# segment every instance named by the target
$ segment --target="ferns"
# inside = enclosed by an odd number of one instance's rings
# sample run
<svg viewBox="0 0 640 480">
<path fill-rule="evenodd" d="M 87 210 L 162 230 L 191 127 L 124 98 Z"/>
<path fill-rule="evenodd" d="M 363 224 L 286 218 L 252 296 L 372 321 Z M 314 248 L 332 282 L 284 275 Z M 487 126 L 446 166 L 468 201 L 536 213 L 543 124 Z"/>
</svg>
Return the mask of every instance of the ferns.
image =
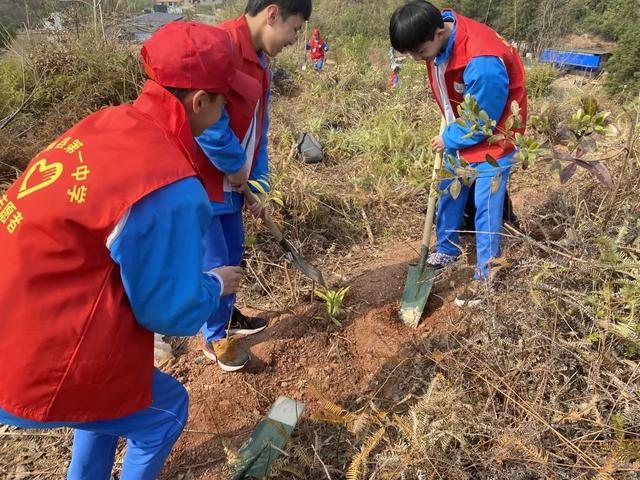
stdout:
<svg viewBox="0 0 640 480">
<path fill-rule="evenodd" d="M 316 421 L 339 424 L 348 428 L 355 421 L 356 417 L 355 415 L 341 407 L 327 398 L 322 392 L 314 383 L 310 382 L 308 389 L 310 394 L 314 396 L 317 399 L 324 411 L 321 413 L 315 413 L 311 415 L 312 419 Z"/>
<path fill-rule="evenodd" d="M 443 375 L 435 375 L 425 393 L 404 415 L 392 414 L 380 410 L 372 403 L 352 413 L 331 401 L 313 383 L 309 388 L 310 393 L 316 398 L 323 411 L 312 415 L 315 420 L 341 425 L 354 435 L 361 445 L 352 458 L 346 474 L 347 480 L 359 480 L 363 478 L 367 464 L 373 452 L 387 435 L 394 435 L 393 441 L 389 441 L 376 459 L 378 466 L 382 463 L 403 469 L 409 468 L 416 462 L 420 462 L 426 457 L 439 458 L 454 445 L 466 446 L 463 425 L 471 420 L 473 413 L 460 401 L 460 397 Z M 436 474 L 435 469 L 430 474 Z"/>
<path fill-rule="evenodd" d="M 604 464 L 598 470 L 595 480 L 614 480 L 615 477 L 613 475 L 617 469 L 617 465 L 621 460 L 619 453 L 618 454 L 621 444 L 619 440 L 614 447 L 613 451 L 609 454 Z"/>
<path fill-rule="evenodd" d="M 271 468 L 270 475 L 271 478 L 281 478 L 281 473 L 288 473 L 302 480 L 306 479 L 306 473 L 314 466 L 314 458 L 304 446 L 294 441 L 290 441 L 283 455 L 276 460 Z"/>
<path fill-rule="evenodd" d="M 377 432 L 367 439 L 360 452 L 353 457 L 351 464 L 347 472 L 346 479 L 349 480 L 359 480 L 364 466 L 371 453 L 377 446 L 383 438 L 386 431 L 386 427 L 381 427 Z"/>
<path fill-rule="evenodd" d="M 520 439 L 510 434 L 503 434 L 498 441 L 498 445 L 502 448 L 508 451 L 513 449 L 528 458 L 546 466 L 549 462 L 549 454 L 545 450 L 535 446 L 528 441 Z"/>
</svg>

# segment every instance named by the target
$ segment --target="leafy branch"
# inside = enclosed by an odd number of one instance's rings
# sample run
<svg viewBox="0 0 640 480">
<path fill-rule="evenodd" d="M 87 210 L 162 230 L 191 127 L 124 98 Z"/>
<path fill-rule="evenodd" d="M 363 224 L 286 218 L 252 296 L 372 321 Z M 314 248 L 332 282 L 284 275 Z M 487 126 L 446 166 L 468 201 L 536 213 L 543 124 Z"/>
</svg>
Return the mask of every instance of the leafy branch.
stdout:
<svg viewBox="0 0 640 480">
<path fill-rule="evenodd" d="M 282 194 L 280 191 L 271 189 L 270 184 L 266 179 L 261 179 L 257 180 L 248 180 L 248 184 L 252 187 L 259 193 L 258 197 L 261 207 L 264 208 L 268 207 L 272 202 L 281 207 L 284 207 L 284 203 L 282 199 Z"/>
<path fill-rule="evenodd" d="M 549 164 L 550 171 L 558 175 L 562 184 L 566 183 L 576 172 L 579 167 L 589 171 L 606 189 L 613 188 L 613 180 L 609 171 L 601 160 L 587 160 L 583 158 L 588 152 L 597 149 L 595 136 L 606 132 L 606 123 L 611 112 L 598 112 L 595 100 L 591 96 L 583 100 L 583 106 L 572 115 L 566 125 L 560 128 L 557 133 L 568 153 L 563 153 L 552 146 L 548 139 L 543 143 L 535 137 L 525 135 L 518 131 L 523 125 L 520 106 L 515 100 L 510 104 L 511 113 L 502 127 L 483 110 L 472 95 L 466 95 L 463 102 L 457 107 L 459 116 L 455 123 L 469 131 L 461 138 L 468 139 L 480 134 L 484 136 L 490 145 L 499 144 L 506 153 L 507 146 L 513 145 L 516 150 L 512 163 L 521 164 L 523 169 L 541 162 Z M 478 170 L 469 165 L 461 155 L 457 158 L 447 154 L 448 169 L 441 170 L 441 178 L 453 179 L 448 188 L 451 196 L 455 199 L 460 193 L 462 185 L 471 186 L 479 174 Z M 547 105 L 539 115 L 530 117 L 535 129 L 550 129 L 548 118 L 544 116 Z M 501 183 L 502 172 L 493 175 L 492 190 L 495 194 Z M 495 168 L 501 168 L 493 156 L 487 154 L 485 159 L 488 164 Z"/>
</svg>

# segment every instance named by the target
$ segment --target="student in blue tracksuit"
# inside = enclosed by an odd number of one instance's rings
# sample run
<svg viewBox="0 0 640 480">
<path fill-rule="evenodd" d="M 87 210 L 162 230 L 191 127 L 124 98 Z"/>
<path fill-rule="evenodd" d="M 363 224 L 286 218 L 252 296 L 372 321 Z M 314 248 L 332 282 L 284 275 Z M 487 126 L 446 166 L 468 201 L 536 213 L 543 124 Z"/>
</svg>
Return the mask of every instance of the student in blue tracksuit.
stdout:
<svg viewBox="0 0 640 480">
<path fill-rule="evenodd" d="M 244 201 L 244 194 L 234 189 L 243 185 L 234 184 L 234 174 L 243 170 L 246 160 L 246 151 L 251 145 L 243 146 L 234 134 L 229 125 L 229 115 L 223 110 L 222 119 L 196 139 L 205 153 L 218 169 L 227 175 L 224 185 L 224 203 L 211 202 L 213 217 L 206 235 L 204 264 L 206 268 L 214 268 L 226 265 L 240 265 L 244 252 L 244 226 L 242 212 Z M 235 307 L 236 295 L 229 295 L 222 298 L 218 309 L 200 329 L 205 342 L 203 352 L 206 357 L 216 362 L 221 369 L 231 372 L 241 369 L 249 360 L 248 354 L 234 344 L 231 335 L 248 335 L 258 333 L 266 328 L 267 322 L 263 318 L 246 316 Z M 250 180 L 269 182 L 269 173 L 267 142 L 267 135 L 269 126 L 268 107 L 267 103 L 261 141 Z M 261 53 L 260 58 L 266 68 L 265 55 Z M 258 217 L 264 213 L 259 211 L 255 213 Z M 245 186 L 250 189 L 255 191 L 255 187 Z M 249 128 L 256 128 L 254 124 Z"/>
<path fill-rule="evenodd" d="M 237 265 L 205 270 L 203 238 L 212 218 L 212 209 L 196 165 L 209 167 L 208 159 L 200 159 L 193 139 L 221 117 L 225 96 L 233 92 L 250 96 L 257 82 L 235 70 L 229 34 L 217 28 L 192 22 L 174 22 L 157 31 L 143 46 L 142 55 L 149 78 L 135 103 L 101 110 L 88 117 L 53 143 L 46 158 L 65 169 L 74 164 L 75 157 L 58 146 L 75 137 L 95 179 L 87 188 L 94 196 L 70 206 L 64 194 L 68 184 L 55 178 L 26 202 L 18 203 L 26 215 L 16 232 L 0 231 L 0 245 L 15 260 L 0 279 L 2 346 L 0 354 L 0 424 L 39 429 L 66 427 L 75 429 L 68 480 L 110 480 L 119 438 L 128 440 L 120 480 L 156 480 L 172 448 L 188 422 L 188 391 L 173 377 L 153 368 L 153 332 L 180 336 L 196 334 L 207 317 L 218 308 L 221 298 L 237 292 L 243 273 Z M 15 197 L 22 182 L 15 182 L 2 197 Z M 130 158 L 117 172 L 113 167 L 125 151 Z M 51 255 L 61 251 L 61 238 L 65 246 L 65 255 Z M 28 247 L 29 255 L 16 255 Z M 76 157 L 83 162 L 80 150 Z"/>
<path fill-rule="evenodd" d="M 253 112 L 244 104 L 227 97 L 227 107 L 220 121 L 197 138 L 199 144 L 218 171 L 224 174 L 224 202 L 220 204 L 212 202 L 214 217 L 205 240 L 205 268 L 213 268 L 225 265 L 239 265 L 244 251 L 244 231 L 242 213 L 244 202 L 244 188 L 254 188 L 247 184 L 247 180 L 269 182 L 267 139 L 269 124 L 269 88 L 271 76 L 266 57 L 274 58 L 283 48 L 294 44 L 299 31 L 311 14 L 311 0 L 248 0 L 244 15 L 238 18 L 225 21 L 219 27 L 230 32 L 234 47 L 240 57 L 241 70 L 261 83 L 262 95 Z M 225 371 L 236 371 L 244 367 L 249 360 L 249 354 L 234 343 L 234 334 L 253 334 L 261 331 L 268 325 L 264 319 L 244 316 L 235 306 L 235 294 L 222 298 L 220 307 L 201 329 L 204 340 L 203 353 Z M 269 214 L 260 207 L 253 205 L 248 208 L 256 218 Z"/>
<path fill-rule="evenodd" d="M 453 158 L 456 165 L 445 164 L 452 173 L 462 157 L 477 173 L 475 184 L 477 265 L 472 286 L 455 300 L 458 305 L 475 305 L 479 303 L 477 292 L 479 288 L 484 288 L 489 280 L 492 260 L 500 255 L 500 232 L 502 228 L 503 208 L 509 175 L 516 150 L 513 144 L 491 144 L 483 132 L 479 131 L 471 135 L 470 124 L 460 125 L 458 107 L 467 95 L 474 97 L 480 108 L 496 121 L 498 129 L 506 130 L 513 101 L 518 104 L 522 113 L 522 125 L 511 127 L 512 133 L 524 132 L 527 104 L 524 69 L 516 49 L 487 26 L 446 9 L 441 11 L 429 2 L 422 0 L 412 0 L 397 9 L 391 18 L 390 33 L 392 46 L 398 51 L 410 53 L 414 59 L 426 61 L 432 91 L 446 121 L 444 132 L 433 138 L 431 145 L 434 150 L 443 153 L 446 158 Z M 444 180 L 440 186 L 441 194 L 438 205 L 436 224 L 436 249 L 427 262 L 438 269 L 455 262 L 460 254 L 459 232 L 470 188 L 463 185 L 457 196 L 451 194 L 449 188 L 454 180 Z M 497 166 L 493 166 L 486 160 L 488 156 L 493 157 Z"/>
<path fill-rule="evenodd" d="M 138 323 L 148 330 L 166 335 L 182 336 L 195 334 L 210 311 L 215 310 L 222 295 L 228 295 L 237 289 L 242 275 L 238 267 L 223 267 L 209 272 L 209 280 L 193 273 L 202 272 L 203 245 L 201 240 L 212 217 L 212 211 L 206 194 L 198 178 L 190 177 L 172 183 L 149 194 L 133 205 L 124 215 L 107 244 L 114 262 L 118 264 L 125 289 Z M 184 387 L 172 376 L 154 368 L 152 388 L 153 403 L 150 407 L 118 419 L 86 422 L 38 422 L 14 416 L 0 408 L 0 423 L 25 428 L 52 428 L 67 427 L 75 429 L 72 456 L 67 479 L 72 480 L 108 480 L 111 476 L 118 440 L 121 436 L 129 440 L 121 480 L 154 480 L 163 468 L 165 460 L 187 423 L 189 400 Z M 166 274 L 175 276 L 180 286 L 169 296 L 163 293 L 167 284 Z M 115 340 L 106 338 L 105 343 Z"/>
</svg>

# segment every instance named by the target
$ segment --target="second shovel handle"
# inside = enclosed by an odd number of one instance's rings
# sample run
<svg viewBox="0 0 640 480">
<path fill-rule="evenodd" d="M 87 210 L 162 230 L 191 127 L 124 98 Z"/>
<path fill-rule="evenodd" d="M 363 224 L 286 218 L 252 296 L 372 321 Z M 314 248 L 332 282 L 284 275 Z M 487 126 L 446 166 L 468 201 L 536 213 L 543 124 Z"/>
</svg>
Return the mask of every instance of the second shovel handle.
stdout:
<svg viewBox="0 0 640 480">
<path fill-rule="evenodd" d="M 432 179 L 429 192 L 428 205 L 425 221 L 422 239 L 422 246 L 429 248 L 431 239 L 433 223 L 435 215 L 435 211 L 437 198 L 437 181 L 440 170 L 442 166 L 442 156 L 439 152 L 435 154 L 432 177 Z M 444 117 L 442 117 L 439 131 L 441 135 L 446 125 Z"/>
</svg>

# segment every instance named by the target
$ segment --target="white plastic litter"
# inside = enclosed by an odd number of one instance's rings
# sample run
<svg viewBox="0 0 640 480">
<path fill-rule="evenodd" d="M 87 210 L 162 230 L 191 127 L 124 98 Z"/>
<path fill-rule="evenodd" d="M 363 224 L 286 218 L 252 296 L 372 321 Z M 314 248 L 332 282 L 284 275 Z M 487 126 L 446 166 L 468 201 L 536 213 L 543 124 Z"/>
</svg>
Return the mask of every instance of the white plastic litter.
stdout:
<svg viewBox="0 0 640 480">
<path fill-rule="evenodd" d="M 156 333 L 154 336 L 154 362 L 156 365 L 163 364 L 169 360 L 173 359 L 172 351 L 171 347 L 168 343 L 164 342 L 164 336 Z"/>
</svg>

